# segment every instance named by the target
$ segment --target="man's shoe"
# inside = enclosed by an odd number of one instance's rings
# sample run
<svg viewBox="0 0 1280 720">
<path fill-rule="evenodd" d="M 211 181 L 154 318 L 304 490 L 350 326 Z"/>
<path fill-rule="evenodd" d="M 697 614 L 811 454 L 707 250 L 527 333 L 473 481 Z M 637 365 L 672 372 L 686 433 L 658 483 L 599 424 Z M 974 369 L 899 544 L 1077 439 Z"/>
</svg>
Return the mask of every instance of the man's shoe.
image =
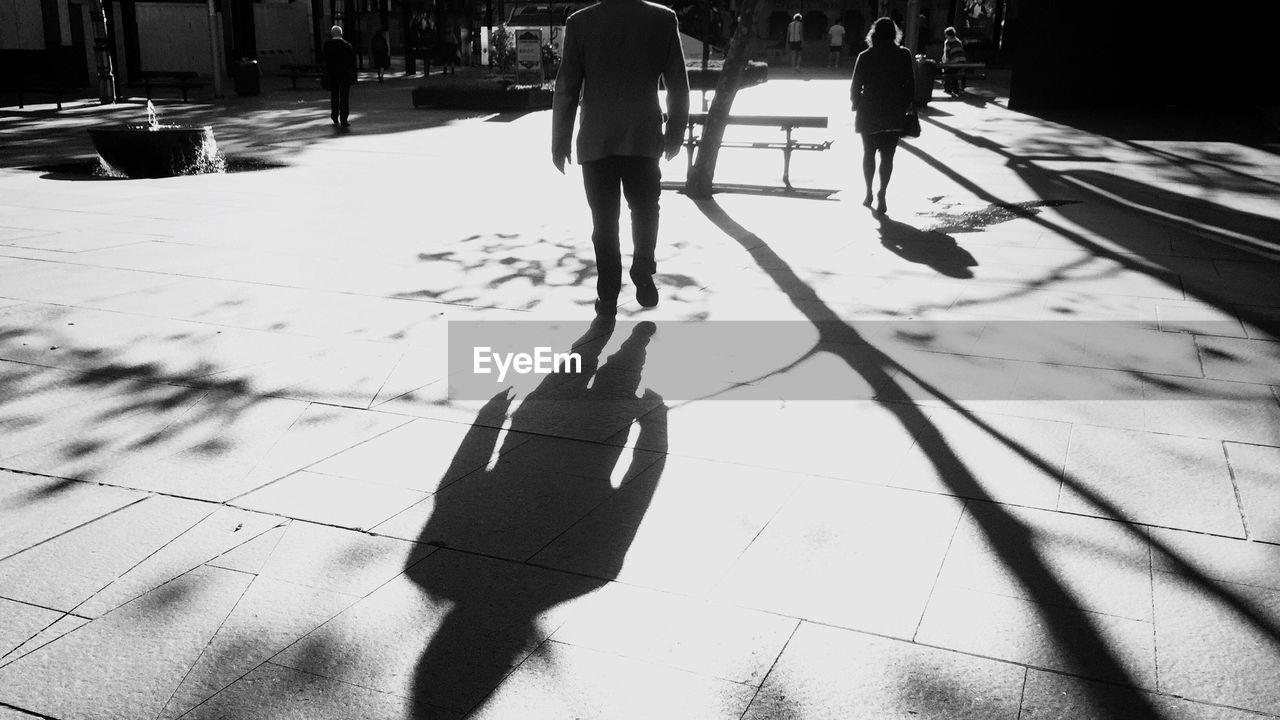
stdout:
<svg viewBox="0 0 1280 720">
<path fill-rule="evenodd" d="M 647 308 L 656 306 L 659 301 L 658 291 L 652 277 L 633 278 L 636 285 L 636 297 L 639 304 L 643 307 Z"/>
<path fill-rule="evenodd" d="M 594 305 L 595 312 L 598 317 L 611 318 L 616 316 L 617 312 L 617 307 L 616 303 L 604 303 L 601 299 L 596 299 Z"/>
</svg>

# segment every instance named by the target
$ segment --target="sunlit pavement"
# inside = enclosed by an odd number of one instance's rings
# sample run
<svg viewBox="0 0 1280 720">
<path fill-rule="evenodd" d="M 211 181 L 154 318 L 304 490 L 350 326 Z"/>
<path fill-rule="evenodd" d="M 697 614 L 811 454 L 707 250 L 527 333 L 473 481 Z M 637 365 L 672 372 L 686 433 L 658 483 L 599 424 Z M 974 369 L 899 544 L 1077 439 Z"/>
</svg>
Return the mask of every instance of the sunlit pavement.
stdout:
<svg viewBox="0 0 1280 720">
<path fill-rule="evenodd" d="M 829 115 L 831 151 L 796 153 L 790 175 L 800 193 L 780 195 L 781 153 L 724 149 L 717 181 L 759 187 L 701 203 L 664 193 L 658 308 L 641 310 L 626 287 L 617 325 L 591 324 L 594 282 L 589 219 L 576 166 L 562 178 L 549 163 L 549 113 L 497 115 L 411 108 L 409 78 L 357 86 L 350 134 L 333 132 L 324 95 L 267 78 L 262 97 L 158 102 L 161 122 L 209 122 L 228 156 L 269 161 L 256 171 L 155 180 L 105 180 L 40 170 L 90 156 L 86 126 L 143 117 L 141 105 L 0 112 L 0 718 L 889 718 L 1233 719 L 1280 716 L 1280 222 L 1276 146 L 1132 125 L 1103 135 L 1007 110 L 996 83 L 929 105 L 922 136 L 901 146 L 884 219 L 861 207 L 860 151 L 840 74 L 815 69 L 742 92 L 736 112 Z M 515 322 L 586 358 L 587 373 L 457 394 L 459 335 L 498 320 Z M 683 157 L 663 167 L 668 180 L 683 178 Z"/>
</svg>

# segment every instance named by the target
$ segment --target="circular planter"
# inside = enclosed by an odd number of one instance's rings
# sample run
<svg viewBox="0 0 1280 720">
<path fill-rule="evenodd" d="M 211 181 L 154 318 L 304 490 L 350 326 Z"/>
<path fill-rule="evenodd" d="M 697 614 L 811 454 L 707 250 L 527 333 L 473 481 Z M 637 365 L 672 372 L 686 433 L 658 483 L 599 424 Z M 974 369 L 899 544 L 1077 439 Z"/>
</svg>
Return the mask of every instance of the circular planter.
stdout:
<svg viewBox="0 0 1280 720">
<path fill-rule="evenodd" d="M 152 178 L 169 177 L 203 171 L 216 155 L 216 145 L 211 126 L 181 126 L 163 125 L 156 127 L 144 124 L 96 128 L 88 130 L 96 150 L 103 161 L 112 169 L 130 178 Z"/>
</svg>

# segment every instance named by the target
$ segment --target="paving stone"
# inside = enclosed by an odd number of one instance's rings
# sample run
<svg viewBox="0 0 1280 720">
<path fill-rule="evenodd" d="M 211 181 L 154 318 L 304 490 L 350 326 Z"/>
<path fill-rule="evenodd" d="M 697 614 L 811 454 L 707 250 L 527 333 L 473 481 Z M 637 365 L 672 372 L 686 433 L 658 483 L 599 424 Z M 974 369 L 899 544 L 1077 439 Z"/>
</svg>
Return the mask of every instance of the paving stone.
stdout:
<svg viewBox="0 0 1280 720">
<path fill-rule="evenodd" d="M 213 568 L 199 568 L 144 596 L 109 615 L 0 669 L 0 701 L 59 718 L 126 719 L 157 715 L 247 586 L 250 576 Z"/>
<path fill-rule="evenodd" d="M 4 560 L 0 564 L 0 596 L 65 611 L 71 611 L 135 566 L 209 516 L 216 508 L 207 504 L 171 498 L 153 496 Z"/>
<path fill-rule="evenodd" d="M 136 290 L 140 287 L 161 285 L 173 282 L 173 278 L 162 274 L 106 268 L 95 268 L 93 272 L 87 274 L 82 267 L 73 264 L 15 259 L 7 273 L 5 293 L 11 298 L 37 302 L 46 302 L 63 305 L 75 305 Z"/>
<path fill-rule="evenodd" d="M 1242 537 L 1244 529 L 1220 442 L 1176 436 L 1077 425 L 1074 429 L 1068 454 L 1060 510 L 1147 524 Z M 1106 505 L 1097 506 L 1094 497 Z"/>
<path fill-rule="evenodd" d="M 413 709 L 408 699 L 290 669 L 266 662 L 184 717 L 194 720 L 251 717 L 267 720 L 282 720 L 296 718 L 348 718 L 352 720 L 388 720 L 413 716 Z M 442 714 L 416 716 L 438 720 L 450 720 L 450 716 Z"/>
<path fill-rule="evenodd" d="M 45 608 L 0 598 L 0 636 L 0 663 L 7 662 L 10 653 L 62 617 L 63 613 Z"/>
<path fill-rule="evenodd" d="M 673 456 L 621 488 L 616 494 L 534 556 L 532 563 L 601 578 L 615 578 L 625 583 L 697 596 L 705 594 L 731 566 L 801 482 L 803 476 L 739 465 Z"/>
<path fill-rule="evenodd" d="M 200 499 L 223 501 L 246 490 L 246 476 L 304 411 L 306 405 L 298 401 L 254 397 L 220 391 L 206 393 L 185 413 L 162 428 L 148 430 L 143 434 L 103 440 L 103 449 L 83 457 L 78 455 L 74 439 L 69 446 L 51 445 L 34 454 L 15 458 L 16 463 L 30 463 L 46 471 L 74 476 L 88 474 L 98 481 Z"/>
<path fill-rule="evenodd" d="M 892 360 L 900 366 L 894 369 L 893 382 L 906 397 L 919 404 L 931 406 L 946 406 L 950 403 L 970 403 L 974 401 L 1008 400 L 1014 397 L 1015 385 L 1024 363 L 1002 359 L 944 353 L 916 352 L 894 352 Z M 881 397 L 883 401 L 897 398 Z"/>
<path fill-rule="evenodd" d="M 370 529 L 426 497 L 425 493 L 387 485 L 305 471 L 300 471 L 241 497 L 235 501 L 237 505 L 257 512 L 268 513 L 327 525 L 364 530 Z"/>
<path fill-rule="evenodd" d="M 410 421 L 410 418 L 386 413 L 363 411 L 311 403 L 246 476 L 244 483 L 245 488 L 256 489 L 369 440 Z"/>
<path fill-rule="evenodd" d="M 1275 628 L 1280 626 L 1280 591 L 1218 581 L 1208 586 L 1181 575 L 1159 572 L 1154 575 L 1156 645 L 1159 658 L 1159 691 L 1190 699 L 1267 713 L 1280 714 L 1280 646 L 1277 642 Z"/>
<path fill-rule="evenodd" d="M 267 531 L 279 522 L 279 518 L 227 508 L 218 508 L 211 514 L 140 562 L 76 608 L 76 613 L 87 618 L 94 619 L 158 587 L 231 549 L 236 547 Z"/>
<path fill-rule="evenodd" d="M 1270 383 L 1275 381 L 1280 367 L 1280 343 L 1272 340 L 1238 339 L 1202 336 L 1198 336 L 1196 340 L 1204 367 L 1204 374 L 1207 378 L 1256 383 Z"/>
<path fill-rule="evenodd" d="M 260 577 L 254 579 L 190 670 L 160 716 L 164 720 L 176 718 L 228 686 L 327 621 L 359 599 L 355 597 Z"/>
<path fill-rule="evenodd" d="M 886 483 L 897 487 L 1046 508 L 1056 507 L 1071 428 L 1070 424 L 989 414 L 973 414 L 951 409 L 930 408 L 926 412 L 929 422 L 938 433 L 937 441 L 928 440 L 923 432 L 917 433 L 915 444 Z"/>
<path fill-rule="evenodd" d="M 273 662 L 311 673 L 457 710 L 467 710 L 476 704 L 563 622 L 564 604 L 602 586 L 602 581 L 442 549 L 421 561 L 276 657 Z"/>
<path fill-rule="evenodd" d="M 1268 387 L 1249 383 L 1165 377 L 1153 378 L 1144 388 L 1145 429 L 1156 432 L 1205 438 L 1274 445 L 1280 444 L 1280 406 Z"/>
<path fill-rule="evenodd" d="M 1113 521 L 974 501 L 968 504 L 938 577 L 938 584 L 1023 599 L 1040 604 L 1055 604 L 1147 622 L 1151 621 L 1150 557 L 1146 529 Z"/>
<path fill-rule="evenodd" d="M 1239 710 L 1193 702 L 1179 698 L 1149 693 L 1034 669 L 1028 670 L 1020 718 L 1024 720 L 1125 720 L 1143 717 L 1157 717 L 1167 720 L 1257 720 L 1258 714 Z"/>
<path fill-rule="evenodd" d="M 1152 550 L 1152 565 L 1155 570 L 1240 584 L 1280 590 L 1280 546 L 1270 543 L 1212 536 L 1196 533 L 1158 528 L 1149 528 Z"/>
<path fill-rule="evenodd" d="M 706 718 L 740 718 L 754 691 L 751 687 L 572 646 L 550 642 L 524 662 L 472 717 L 482 720 L 518 715 L 523 718 L 550 720 L 569 717 L 611 718 L 621 720 L 667 717 Z"/>
<path fill-rule="evenodd" d="M 669 412 L 666 449 L 673 454 L 778 470 L 880 483 L 891 473 L 911 445 L 916 422 L 924 415 L 908 408 L 867 401 L 825 402 L 821 401 L 795 402 L 728 401 L 687 404 Z M 836 455 L 829 451 L 836 446 L 843 450 Z M 645 449 L 664 449 L 641 445 Z M 895 410 L 902 410 L 901 420 Z"/>
<path fill-rule="evenodd" d="M 660 665 L 716 677 L 734 682 L 759 686 L 798 623 L 793 619 L 616 583 L 609 583 L 580 603 L 551 637 L 554 641 L 646 661 Z"/>
<path fill-rule="evenodd" d="M 1280 447 L 1274 447 L 1229 443 L 1225 445 L 1250 537 L 1265 542 L 1280 543 Z"/>
<path fill-rule="evenodd" d="M 26 475 L 0 471 L 0 559 L 14 554 L 142 499 L 146 496 L 135 491 L 64 480 Z"/>
<path fill-rule="evenodd" d="M 1156 657 L 1151 623 L 1091 612 L 1056 601 L 1052 604 L 1035 602 L 993 593 L 940 585 L 934 591 L 914 639 L 920 643 L 1042 668 L 1074 673 L 1089 677 L 1154 689 L 1156 685 Z"/>
<path fill-rule="evenodd" d="M 238 565 L 230 569 L 256 573 L 265 577 L 347 595 L 364 596 L 389 580 L 417 560 L 432 552 L 433 548 L 385 537 L 375 537 L 359 532 L 295 521 L 288 525 L 265 562 L 257 569 L 241 568 L 236 560 L 253 563 L 262 556 L 256 551 L 234 558 L 229 555 L 212 561 L 219 565 Z"/>
<path fill-rule="evenodd" d="M 1011 400 L 988 404 L 989 412 L 1046 420 L 1139 430 L 1145 427 L 1142 404 L 1144 383 L 1130 371 L 1034 363 L 1021 365 Z"/>
<path fill-rule="evenodd" d="M 39 716 L 8 707 L 0 706 L 0 720 L 33 720 L 40 717 Z"/>
<path fill-rule="evenodd" d="M 95 466 L 82 458 L 109 450 L 112 446 L 141 441 L 158 433 L 207 394 L 204 389 L 138 382 L 116 378 L 94 378 L 86 377 L 86 385 L 104 386 L 105 390 L 46 412 L 35 412 L 3 422 L 5 442 L 0 451 L 4 453 L 4 465 L 12 469 L 53 474 L 61 465 L 90 476 Z"/>
<path fill-rule="evenodd" d="M 1233 311 L 1220 309 L 1212 305 L 1193 303 L 1177 303 L 1161 302 L 1156 304 L 1156 312 L 1160 328 L 1164 331 L 1189 333 L 1195 335 L 1206 335 L 1245 338 L 1246 334 L 1240 320 Z"/>
<path fill-rule="evenodd" d="M 431 493 L 488 464 L 499 440 L 501 419 L 496 417 L 495 427 L 429 420 L 414 420 L 323 460 L 308 468 L 313 472 Z M 507 450 L 532 437 L 525 434 L 508 434 L 502 438 Z"/>
<path fill-rule="evenodd" d="M 73 615 L 63 615 L 56 620 L 29 638 L 0 659 L 0 664 L 8 664 L 86 625 L 90 620 Z"/>
<path fill-rule="evenodd" d="M 946 497 L 835 481 L 814 479 L 803 484 L 771 520 L 711 594 L 714 599 L 732 600 L 740 605 L 829 624 L 907 638 L 913 635 L 960 514 L 960 503 Z"/>
<path fill-rule="evenodd" d="M 278 525 L 219 555 L 207 561 L 206 564 L 216 567 L 243 572 L 254 575 L 260 574 L 293 521 L 282 519 Z"/>
<path fill-rule="evenodd" d="M 627 464 L 632 451 L 620 446 L 593 445 L 592 459 L 581 457 L 585 465 L 573 471 L 556 467 L 562 463 L 553 453 L 562 448 L 540 446 L 521 462 L 499 462 L 491 469 L 481 468 L 373 529 L 376 533 L 521 561 L 531 557 L 599 505 L 618 492 L 610 480 L 616 466 Z M 653 454 L 637 450 L 641 463 L 652 464 Z"/>
<path fill-rule="evenodd" d="M 1020 666 L 802 621 L 744 718 L 748 720 L 770 720 L 847 717 L 850 712 L 867 717 L 902 719 L 925 717 L 954 719 L 993 720 L 1017 718 L 1025 670 Z"/>
</svg>

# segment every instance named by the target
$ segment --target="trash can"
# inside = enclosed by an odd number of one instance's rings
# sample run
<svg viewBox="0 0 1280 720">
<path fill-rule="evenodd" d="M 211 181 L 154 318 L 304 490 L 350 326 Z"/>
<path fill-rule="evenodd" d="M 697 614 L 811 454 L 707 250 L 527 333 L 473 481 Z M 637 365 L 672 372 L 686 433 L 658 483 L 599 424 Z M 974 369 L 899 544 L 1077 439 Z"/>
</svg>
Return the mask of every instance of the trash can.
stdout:
<svg viewBox="0 0 1280 720">
<path fill-rule="evenodd" d="M 242 96 L 255 96 L 260 94 L 260 75 L 258 63 L 255 59 L 243 58 L 238 61 L 234 70 L 234 86 L 236 94 Z"/>
<path fill-rule="evenodd" d="M 938 71 L 937 62 L 923 55 L 915 55 L 915 83 L 914 102 L 919 106 L 926 106 L 932 97 L 934 84 Z"/>
</svg>

